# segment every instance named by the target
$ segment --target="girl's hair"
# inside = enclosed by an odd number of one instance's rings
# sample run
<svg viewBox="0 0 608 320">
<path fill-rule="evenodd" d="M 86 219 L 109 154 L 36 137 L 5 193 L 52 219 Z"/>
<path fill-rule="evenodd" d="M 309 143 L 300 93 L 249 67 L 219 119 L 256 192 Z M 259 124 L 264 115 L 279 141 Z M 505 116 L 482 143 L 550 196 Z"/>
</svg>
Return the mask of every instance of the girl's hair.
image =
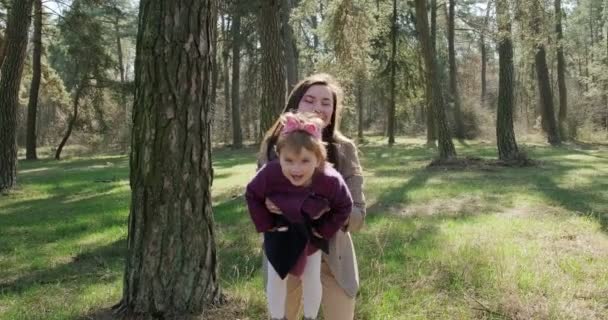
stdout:
<svg viewBox="0 0 608 320">
<path fill-rule="evenodd" d="M 280 154 L 282 150 L 288 150 L 299 154 L 303 148 L 314 153 L 319 163 L 320 168 L 324 167 L 327 156 L 325 145 L 319 136 L 314 136 L 320 132 L 323 125 L 323 121 L 313 114 L 299 113 L 296 114 L 289 112 L 284 114 L 280 117 L 281 123 L 285 129 L 289 128 L 289 131 L 283 129 L 277 139 L 276 146 L 277 153 Z M 296 126 L 285 125 L 286 121 L 298 122 Z M 306 125 L 309 129 L 305 128 Z"/>
<path fill-rule="evenodd" d="M 310 76 L 301 81 L 294 87 L 289 96 L 285 107 L 282 113 L 291 112 L 296 112 L 299 104 L 305 94 L 311 86 L 320 85 L 328 87 L 332 93 L 333 99 L 333 111 L 329 125 L 323 129 L 322 136 L 322 140 L 326 143 L 327 153 L 327 160 L 333 164 L 337 169 L 337 148 L 335 144 L 336 138 L 341 135 L 339 132 L 340 116 L 342 105 L 342 90 L 334 78 L 328 74 L 323 73 L 319 73 Z M 265 153 L 267 159 L 271 158 L 272 147 L 276 145 L 282 125 L 279 118 L 266 133 L 263 140 L 261 153 Z"/>
</svg>

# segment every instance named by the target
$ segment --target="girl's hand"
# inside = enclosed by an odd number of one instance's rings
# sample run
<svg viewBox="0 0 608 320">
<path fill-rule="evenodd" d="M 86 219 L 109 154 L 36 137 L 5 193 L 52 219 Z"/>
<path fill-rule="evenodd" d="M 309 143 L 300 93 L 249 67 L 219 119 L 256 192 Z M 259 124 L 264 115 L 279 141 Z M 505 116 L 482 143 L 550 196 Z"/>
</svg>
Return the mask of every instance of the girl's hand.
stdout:
<svg viewBox="0 0 608 320">
<path fill-rule="evenodd" d="M 267 198 L 266 197 L 265 202 L 266 208 L 272 213 L 279 215 L 282 215 L 282 213 L 280 209 L 271 201 Z"/>
<path fill-rule="evenodd" d="M 313 227 L 312 231 L 313 235 L 319 238 L 323 238 L 322 234 L 321 236 Z"/>
<path fill-rule="evenodd" d="M 312 218 L 313 220 L 317 220 L 321 218 L 324 214 L 330 211 L 330 208 L 328 207 L 326 208 L 317 216 Z"/>
</svg>

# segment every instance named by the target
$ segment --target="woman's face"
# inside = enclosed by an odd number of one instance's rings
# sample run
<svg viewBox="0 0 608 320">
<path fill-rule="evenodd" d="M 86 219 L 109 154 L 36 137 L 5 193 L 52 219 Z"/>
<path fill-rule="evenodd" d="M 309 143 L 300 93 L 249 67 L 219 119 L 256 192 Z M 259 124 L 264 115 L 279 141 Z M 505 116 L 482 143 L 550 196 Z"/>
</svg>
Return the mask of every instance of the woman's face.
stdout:
<svg viewBox="0 0 608 320">
<path fill-rule="evenodd" d="M 334 111 L 333 108 L 334 103 L 332 92 L 328 86 L 324 85 L 312 85 L 305 93 L 298 105 L 298 112 L 311 112 L 317 114 L 323 121 L 324 128 L 330 124 L 332 115 Z"/>
</svg>

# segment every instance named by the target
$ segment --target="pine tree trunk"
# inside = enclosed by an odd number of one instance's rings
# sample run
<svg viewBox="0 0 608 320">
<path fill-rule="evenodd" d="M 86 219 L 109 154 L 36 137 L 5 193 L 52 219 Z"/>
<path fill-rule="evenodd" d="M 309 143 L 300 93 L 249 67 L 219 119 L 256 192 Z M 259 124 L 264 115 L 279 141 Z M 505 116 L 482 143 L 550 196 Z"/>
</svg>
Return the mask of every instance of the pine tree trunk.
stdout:
<svg viewBox="0 0 608 320">
<path fill-rule="evenodd" d="M 125 92 L 126 78 L 125 73 L 123 53 L 122 46 L 122 41 L 120 31 L 119 18 L 120 12 L 118 8 L 114 8 L 116 9 L 116 15 L 114 23 L 114 28 L 117 54 L 121 85 L 120 94 L 120 102 L 124 108 L 124 112 L 125 130 L 129 129 L 131 122 L 131 118 L 129 117 L 129 113 L 126 95 Z"/>
<path fill-rule="evenodd" d="M 227 21 L 225 27 L 223 30 L 223 40 L 224 38 L 222 54 L 223 62 L 223 78 L 224 100 L 224 105 L 223 126 L 222 130 L 223 134 L 223 141 L 226 145 L 230 142 L 231 122 L 231 97 L 230 90 L 231 92 L 230 71 L 230 48 L 228 40 L 230 31 L 229 30 L 228 22 Z"/>
<path fill-rule="evenodd" d="M 21 82 L 28 38 L 28 29 L 30 24 L 33 0 L 22 0 L 18 1 L 14 1 L 8 17 L 6 35 L 6 41 L 12 45 L 7 46 L 5 60 L 1 67 L 0 94 L 0 192 L 5 192 L 11 189 L 16 185 L 17 179 L 16 175 L 17 161 L 16 128 L 19 90 Z"/>
<path fill-rule="evenodd" d="M 426 120 L 426 128 L 427 146 L 435 146 L 435 142 L 437 139 L 437 131 L 435 123 L 434 116 L 432 101 L 432 83 L 426 68 L 426 65 L 423 70 L 424 83 L 425 87 L 425 96 L 426 114 L 425 112 Z M 420 59 L 423 59 L 424 53 L 420 49 Z"/>
<path fill-rule="evenodd" d="M 78 86 L 75 95 L 73 102 L 73 114 L 68 123 L 68 126 L 65 134 L 56 151 L 55 156 L 56 161 L 61 159 L 61 154 L 62 150 L 70 137 L 73 130 L 74 124 L 76 123 L 78 116 L 78 111 L 80 100 L 85 90 L 87 85 L 86 80 L 83 79 Z"/>
<path fill-rule="evenodd" d="M 537 82 L 540 96 L 541 106 L 542 126 L 548 137 L 548 142 L 552 145 L 557 145 L 561 144 L 555 115 L 551 85 L 546 59 L 546 54 L 545 47 L 542 41 L 538 41 L 536 44 L 535 61 L 535 66 L 537 78 Z M 541 17 L 543 10 L 541 0 L 534 0 L 532 9 L 533 15 L 532 22 L 532 31 L 538 35 L 542 34 L 541 29 L 542 17 Z"/>
<path fill-rule="evenodd" d="M 393 0 L 393 16 L 391 29 L 392 45 L 391 50 L 390 71 L 390 98 L 387 123 L 388 125 L 387 132 L 388 130 L 388 143 L 391 147 L 395 142 L 395 125 L 396 98 L 396 64 L 397 42 L 397 0 Z"/>
<path fill-rule="evenodd" d="M 242 148 L 243 142 L 240 108 L 240 68 L 241 54 L 240 50 L 241 40 L 241 33 L 240 29 L 241 25 L 241 18 L 239 10 L 237 9 L 234 14 L 232 28 L 232 54 L 233 52 L 232 61 L 232 91 L 231 89 L 232 101 L 231 106 L 232 114 L 233 148 L 239 149 Z"/>
<path fill-rule="evenodd" d="M 499 32 L 498 46 L 499 58 L 499 86 L 497 116 L 497 126 L 496 130 L 499 159 L 505 161 L 512 161 L 520 158 L 513 127 L 513 107 L 514 95 L 513 90 L 514 86 L 513 79 L 514 71 L 513 52 L 513 48 L 511 36 L 511 25 L 510 21 L 509 8 L 507 0 L 497 0 L 496 7 Z"/>
<path fill-rule="evenodd" d="M 454 106 L 455 138 L 464 139 L 464 127 L 461 110 L 461 102 L 459 94 L 457 79 L 457 71 L 455 53 L 455 43 L 454 45 L 455 37 L 454 27 L 455 21 L 455 4 L 456 0 L 449 0 L 448 27 L 448 49 L 449 71 L 451 98 Z"/>
<path fill-rule="evenodd" d="M 427 74 L 432 84 L 432 99 L 433 111 L 437 127 L 438 138 L 439 158 L 444 161 L 456 158 L 456 152 L 452 142 L 447 122 L 442 90 L 437 68 L 437 60 L 431 45 L 428 22 L 426 4 L 426 0 L 416 0 L 416 27 L 418 32 L 419 40 L 422 50 L 424 56 Z"/>
<path fill-rule="evenodd" d="M 364 138 L 363 134 L 364 114 L 364 99 L 365 81 L 364 77 L 360 74 L 357 78 L 357 85 L 356 83 L 357 90 L 356 99 L 358 114 L 358 138 L 361 143 Z"/>
<path fill-rule="evenodd" d="M 567 140 L 568 136 L 566 127 L 567 113 L 568 108 L 567 101 L 567 90 L 565 77 L 566 71 L 566 64 L 563 49 L 563 36 L 561 20 L 562 16 L 561 4 L 561 0 L 555 0 L 554 4 L 555 6 L 556 23 L 557 43 L 557 73 L 559 96 L 559 103 L 558 124 L 560 135 L 563 140 Z"/>
<path fill-rule="evenodd" d="M 261 132 L 266 132 L 272 125 L 284 108 L 286 92 L 286 77 L 284 67 L 285 66 L 282 45 L 276 45 L 281 43 L 280 24 L 280 6 L 281 0 L 262 0 L 260 8 L 258 20 L 262 58 L 261 64 L 262 92 L 260 107 L 260 126 Z"/>
<path fill-rule="evenodd" d="M 294 0 L 282 0 L 281 13 L 281 22 L 282 28 L 281 28 L 284 47 L 284 51 L 286 63 L 287 80 L 288 86 L 288 91 L 291 91 L 298 81 L 298 53 L 295 39 L 293 29 L 289 23 L 291 11 L 295 6 Z"/>
<path fill-rule="evenodd" d="M 128 251 L 124 280 L 123 298 L 118 313 L 129 319 L 181 319 L 193 314 L 200 314 L 211 303 L 218 302 L 220 295 L 214 226 L 210 192 L 212 176 L 210 121 L 209 117 L 212 61 L 211 54 L 216 43 L 217 0 L 184 1 L 180 0 L 141 0 L 135 73 L 136 94 L 134 106 L 132 150 L 130 158 L 130 183 L 132 192 L 128 234 Z"/>
<path fill-rule="evenodd" d="M 30 92 L 27 117 L 27 125 L 26 129 L 27 133 L 26 138 L 26 159 L 31 160 L 37 160 L 36 145 L 37 145 L 36 124 L 39 92 L 41 77 L 42 33 L 42 5 L 41 0 L 34 0 L 34 25 L 33 46 L 32 69 L 32 80 L 30 88 Z"/>
<path fill-rule="evenodd" d="M 8 42 L 7 39 L 4 34 L 0 32 L 0 67 L 1 67 L 3 63 L 5 58 L 6 50 Z"/>
<path fill-rule="evenodd" d="M 481 106 L 486 106 L 487 86 L 486 76 L 487 64 L 487 57 L 486 48 L 485 35 L 488 29 L 488 25 L 490 14 L 490 9 L 492 0 L 488 0 L 486 7 L 486 16 L 485 16 L 483 29 L 480 36 L 480 41 L 481 63 Z"/>
</svg>

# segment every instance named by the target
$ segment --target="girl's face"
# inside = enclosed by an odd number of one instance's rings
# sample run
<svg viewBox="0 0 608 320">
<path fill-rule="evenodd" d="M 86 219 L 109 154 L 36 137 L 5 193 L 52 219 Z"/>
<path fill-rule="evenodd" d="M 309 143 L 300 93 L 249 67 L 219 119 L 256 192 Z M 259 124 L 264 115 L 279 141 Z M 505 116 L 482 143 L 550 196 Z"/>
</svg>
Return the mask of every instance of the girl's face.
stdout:
<svg viewBox="0 0 608 320">
<path fill-rule="evenodd" d="M 280 152 L 279 157 L 280 163 L 283 175 L 295 186 L 308 186 L 312 181 L 312 177 L 316 168 L 319 166 L 320 162 L 315 153 L 302 147 L 299 152 L 296 152 L 290 148 L 285 148 Z"/>
<path fill-rule="evenodd" d="M 334 101 L 332 92 L 328 86 L 324 85 L 312 85 L 305 93 L 298 105 L 298 112 L 309 112 L 317 114 L 323 121 L 324 128 L 330 124 L 332 115 L 334 111 L 333 109 Z"/>
</svg>

